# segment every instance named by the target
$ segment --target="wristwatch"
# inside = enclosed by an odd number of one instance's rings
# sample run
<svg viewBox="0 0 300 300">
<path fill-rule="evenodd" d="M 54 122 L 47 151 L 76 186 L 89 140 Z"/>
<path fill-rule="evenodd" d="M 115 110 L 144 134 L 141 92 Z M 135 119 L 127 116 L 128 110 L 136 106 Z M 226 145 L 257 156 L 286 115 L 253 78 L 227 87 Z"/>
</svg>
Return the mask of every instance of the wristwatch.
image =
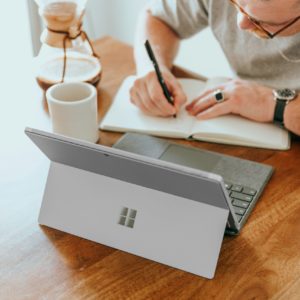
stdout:
<svg viewBox="0 0 300 300">
<path fill-rule="evenodd" d="M 284 89 L 273 90 L 273 95 L 276 102 L 275 110 L 273 120 L 274 123 L 282 127 L 284 127 L 284 112 L 286 105 L 297 97 L 297 93 L 295 90 L 287 89 L 288 88 Z"/>
</svg>

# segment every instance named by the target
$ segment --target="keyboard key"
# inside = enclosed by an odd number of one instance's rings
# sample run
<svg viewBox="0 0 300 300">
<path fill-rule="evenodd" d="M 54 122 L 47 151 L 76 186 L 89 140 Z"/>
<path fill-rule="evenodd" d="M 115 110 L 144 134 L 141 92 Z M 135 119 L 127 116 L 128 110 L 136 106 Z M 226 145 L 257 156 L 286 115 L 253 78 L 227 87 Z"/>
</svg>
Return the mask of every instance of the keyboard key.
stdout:
<svg viewBox="0 0 300 300">
<path fill-rule="evenodd" d="M 236 199 L 234 199 L 232 203 L 235 207 L 236 206 L 247 209 L 249 205 L 249 204 L 248 202 Z"/>
<path fill-rule="evenodd" d="M 242 192 L 243 188 L 242 186 L 238 185 L 233 185 L 231 189 L 232 191 L 241 192 Z"/>
<path fill-rule="evenodd" d="M 235 192 L 231 192 L 230 195 L 230 197 L 241 200 L 249 202 L 251 202 L 253 198 L 252 196 L 246 195 L 242 193 Z"/>
<path fill-rule="evenodd" d="M 226 183 L 225 182 L 225 186 L 227 190 L 230 190 L 232 186 L 232 184 Z"/>
<path fill-rule="evenodd" d="M 234 208 L 234 212 L 239 215 L 243 216 L 246 211 L 246 209 L 239 207 L 232 207 Z"/>
<path fill-rule="evenodd" d="M 245 194 L 253 196 L 255 196 L 257 192 L 255 189 L 251 189 L 251 188 L 244 187 L 242 192 Z"/>
<path fill-rule="evenodd" d="M 238 222 L 240 223 L 242 219 L 242 216 L 237 216 Z"/>
</svg>

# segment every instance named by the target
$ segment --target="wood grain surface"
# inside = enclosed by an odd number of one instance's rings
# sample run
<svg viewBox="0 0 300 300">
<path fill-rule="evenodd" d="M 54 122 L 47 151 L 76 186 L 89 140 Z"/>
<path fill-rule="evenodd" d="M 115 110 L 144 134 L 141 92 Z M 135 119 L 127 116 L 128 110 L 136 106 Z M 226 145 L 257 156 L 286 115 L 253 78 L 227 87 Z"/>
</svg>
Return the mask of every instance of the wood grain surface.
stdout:
<svg viewBox="0 0 300 300">
<path fill-rule="evenodd" d="M 27 146 L 33 154 L 29 167 L 23 168 L 24 176 L 5 181 L 1 184 L 0 199 L 0 299 L 164 299 L 300 299 L 300 140 L 294 137 L 290 151 L 276 151 L 208 143 L 176 140 L 176 142 L 269 164 L 275 167 L 275 172 L 240 235 L 236 237 L 225 236 L 214 280 L 209 280 L 80 238 L 37 224 L 37 218 L 47 173 L 48 163 L 29 141 Z M 99 118 L 103 117 L 123 79 L 135 71 L 132 48 L 109 37 L 94 42 L 95 48 L 100 56 L 103 67 L 103 76 L 98 87 Z M 36 105 L 31 111 L 46 123 L 50 123 L 46 105 L 40 92 L 36 94 Z M 101 132 L 100 144 L 111 145 L 122 135 L 117 133 Z M 183 69 L 174 72 L 181 76 L 187 75 Z M 11 171 L 19 174 L 21 169 L 17 168 Z"/>
</svg>

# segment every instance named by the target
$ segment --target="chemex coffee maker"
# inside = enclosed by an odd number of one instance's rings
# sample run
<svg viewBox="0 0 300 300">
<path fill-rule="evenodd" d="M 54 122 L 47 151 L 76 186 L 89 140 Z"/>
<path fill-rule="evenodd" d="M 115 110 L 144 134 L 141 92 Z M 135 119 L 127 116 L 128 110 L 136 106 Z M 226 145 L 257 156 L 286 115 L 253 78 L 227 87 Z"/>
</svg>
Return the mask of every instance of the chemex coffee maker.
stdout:
<svg viewBox="0 0 300 300">
<path fill-rule="evenodd" d="M 87 82 L 96 86 L 100 80 L 101 74 L 101 64 L 99 58 L 95 52 L 91 43 L 87 35 L 82 29 L 82 22 L 85 10 L 86 0 L 35 0 L 39 7 L 39 12 L 45 23 L 46 27 L 41 36 L 42 47 L 36 59 L 36 79 L 40 86 L 45 90 L 54 84 L 62 82 L 79 81 Z"/>
</svg>

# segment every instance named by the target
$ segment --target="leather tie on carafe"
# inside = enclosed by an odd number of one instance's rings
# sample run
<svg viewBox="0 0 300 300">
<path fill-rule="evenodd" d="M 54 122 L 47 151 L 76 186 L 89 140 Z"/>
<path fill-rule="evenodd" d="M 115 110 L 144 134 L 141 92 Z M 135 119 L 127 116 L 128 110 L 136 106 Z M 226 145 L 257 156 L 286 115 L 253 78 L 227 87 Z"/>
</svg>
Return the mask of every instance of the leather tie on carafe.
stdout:
<svg viewBox="0 0 300 300">
<path fill-rule="evenodd" d="M 88 36 L 86 32 L 82 30 L 82 24 L 80 24 L 80 26 L 78 28 L 78 32 L 75 36 L 71 35 L 70 31 L 66 31 L 54 30 L 48 27 L 47 28 L 48 31 L 59 34 L 64 34 L 65 36 L 63 40 L 63 48 L 64 54 L 63 65 L 63 69 L 61 83 L 64 82 L 65 77 L 67 60 L 66 45 L 68 40 L 71 41 L 76 39 L 80 36 L 83 35 L 86 40 L 87 40 L 90 47 L 92 51 L 92 55 L 98 59 L 100 59 L 100 58 L 96 53 Z"/>
</svg>

